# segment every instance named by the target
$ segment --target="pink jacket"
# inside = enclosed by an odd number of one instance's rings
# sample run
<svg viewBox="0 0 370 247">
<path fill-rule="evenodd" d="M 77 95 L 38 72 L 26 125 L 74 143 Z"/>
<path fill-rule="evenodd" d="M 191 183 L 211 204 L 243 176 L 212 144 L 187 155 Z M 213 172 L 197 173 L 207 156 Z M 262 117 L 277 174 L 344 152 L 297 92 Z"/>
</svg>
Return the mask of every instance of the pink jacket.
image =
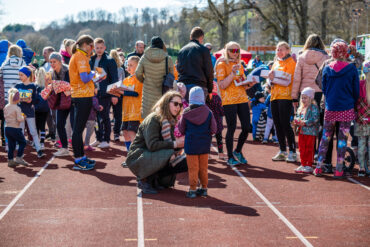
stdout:
<svg viewBox="0 0 370 247">
<path fill-rule="evenodd" d="M 310 87 L 316 90 L 314 92 L 322 92 L 320 88 L 316 85 L 315 80 L 318 73 L 319 69 L 325 60 L 330 59 L 326 52 L 321 50 L 315 49 L 310 49 L 305 51 L 300 55 L 299 55 L 295 70 L 293 85 L 292 90 L 292 98 L 297 99 L 300 92 L 306 87 Z"/>
<path fill-rule="evenodd" d="M 368 101 L 367 103 L 366 86 L 366 80 L 361 80 L 360 83 L 360 93 L 358 101 L 356 107 L 357 109 L 356 120 L 358 123 L 363 125 L 370 124 L 370 105 Z"/>
</svg>

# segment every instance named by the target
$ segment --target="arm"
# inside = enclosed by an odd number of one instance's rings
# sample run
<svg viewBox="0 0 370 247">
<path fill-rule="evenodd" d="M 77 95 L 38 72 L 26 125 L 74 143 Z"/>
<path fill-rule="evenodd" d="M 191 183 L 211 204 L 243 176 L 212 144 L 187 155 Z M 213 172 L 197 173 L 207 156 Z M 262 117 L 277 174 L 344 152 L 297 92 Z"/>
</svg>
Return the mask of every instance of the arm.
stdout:
<svg viewBox="0 0 370 247">
<path fill-rule="evenodd" d="M 303 63 L 301 58 L 298 58 L 298 61 L 295 70 L 294 75 L 294 79 L 292 89 L 292 98 L 294 99 L 298 99 L 298 96 L 301 85 L 302 75 L 302 71 Z"/>
<path fill-rule="evenodd" d="M 174 147 L 174 142 L 170 141 L 162 141 L 160 136 L 161 130 L 161 125 L 158 119 L 152 118 L 148 124 L 143 131 L 143 133 L 145 141 L 147 147 L 150 152 L 154 152 L 163 149 L 173 149 Z"/>
<path fill-rule="evenodd" d="M 91 71 L 90 73 L 86 72 L 84 72 L 80 73 L 80 77 L 81 79 L 85 84 L 92 80 L 95 74 L 95 72 Z"/>
<path fill-rule="evenodd" d="M 123 97 L 124 96 L 138 97 L 140 95 L 136 92 L 132 91 L 124 91 Z"/>
<path fill-rule="evenodd" d="M 24 117 L 23 116 L 20 108 L 18 107 L 17 106 L 16 114 L 16 118 L 18 122 L 23 122 L 24 121 Z"/>
<path fill-rule="evenodd" d="M 207 81 L 207 85 L 208 93 L 212 93 L 213 87 L 213 77 L 214 79 L 213 67 L 210 52 L 209 52 L 207 48 L 204 49 L 206 49 L 203 54 L 204 54 L 204 59 L 205 73 Z"/>
<path fill-rule="evenodd" d="M 143 56 L 140 60 L 135 72 L 136 78 L 141 82 L 143 82 L 144 78 L 144 59 L 145 55 L 143 55 Z"/>
<path fill-rule="evenodd" d="M 316 124 L 319 120 L 319 113 L 318 109 L 315 105 L 311 105 L 310 110 L 310 114 L 308 114 L 308 118 L 307 120 L 303 120 L 304 126 L 312 126 Z"/>
<path fill-rule="evenodd" d="M 96 111 L 100 111 L 100 107 L 97 97 L 94 96 L 92 100 L 92 103 L 93 107 Z"/>
<path fill-rule="evenodd" d="M 211 112 L 212 115 L 211 120 L 211 132 L 212 136 L 214 134 L 216 134 L 217 130 L 217 123 L 215 119 L 215 118 Z"/>
<path fill-rule="evenodd" d="M 183 116 L 181 116 L 181 118 L 179 122 L 178 127 L 179 132 L 183 135 L 185 135 L 186 123 L 186 122 Z"/>
</svg>

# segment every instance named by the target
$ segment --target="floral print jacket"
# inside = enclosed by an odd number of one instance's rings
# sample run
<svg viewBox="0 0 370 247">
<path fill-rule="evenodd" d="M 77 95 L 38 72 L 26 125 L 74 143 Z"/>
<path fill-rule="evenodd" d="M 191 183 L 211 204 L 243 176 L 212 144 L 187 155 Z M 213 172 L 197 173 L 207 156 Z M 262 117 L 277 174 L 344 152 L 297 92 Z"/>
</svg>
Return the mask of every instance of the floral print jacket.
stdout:
<svg viewBox="0 0 370 247">
<path fill-rule="evenodd" d="M 302 114 L 298 112 L 297 113 L 295 117 L 295 121 L 302 122 L 304 122 L 304 125 L 299 127 L 299 133 L 304 135 L 308 135 L 317 136 L 319 132 L 319 110 L 316 104 L 311 104 L 308 108 L 305 114 Z"/>
</svg>

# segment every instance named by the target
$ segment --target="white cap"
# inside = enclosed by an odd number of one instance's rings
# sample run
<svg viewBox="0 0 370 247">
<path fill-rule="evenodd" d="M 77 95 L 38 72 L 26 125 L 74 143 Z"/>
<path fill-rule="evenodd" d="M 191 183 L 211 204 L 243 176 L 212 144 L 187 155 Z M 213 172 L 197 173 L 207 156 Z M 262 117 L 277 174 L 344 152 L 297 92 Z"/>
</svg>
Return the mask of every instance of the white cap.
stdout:
<svg viewBox="0 0 370 247">
<path fill-rule="evenodd" d="M 305 95 L 311 98 L 312 99 L 314 99 L 315 90 L 314 89 L 310 87 L 306 87 L 306 89 L 305 87 L 301 93 L 303 95 Z"/>
</svg>

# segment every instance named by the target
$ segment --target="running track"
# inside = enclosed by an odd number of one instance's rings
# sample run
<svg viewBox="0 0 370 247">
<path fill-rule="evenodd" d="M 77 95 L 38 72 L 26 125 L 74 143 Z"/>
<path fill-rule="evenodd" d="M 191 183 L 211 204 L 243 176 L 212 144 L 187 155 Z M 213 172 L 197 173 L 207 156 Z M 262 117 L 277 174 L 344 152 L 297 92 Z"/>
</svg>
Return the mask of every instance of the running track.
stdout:
<svg viewBox="0 0 370 247">
<path fill-rule="evenodd" d="M 311 175 L 294 174 L 297 165 L 283 162 L 272 163 L 271 158 L 277 151 L 277 146 L 254 144 L 248 141 L 243 150 L 250 164 L 232 169 L 218 160 L 216 152 L 212 151 L 209 163 L 209 198 L 185 199 L 187 188 L 187 174 L 179 175 L 174 189 L 165 190 L 156 195 L 142 195 L 136 186 L 136 181 L 131 172 L 120 165 L 125 158 L 126 152 L 122 142 L 112 144 L 110 149 L 104 152 L 98 150 L 88 154 L 97 161 L 95 171 L 80 172 L 72 170 L 72 158 L 65 159 L 53 158 L 50 146 L 46 151 L 47 157 L 41 161 L 37 159 L 34 151 L 27 147 L 26 160 L 33 165 L 27 167 L 8 168 L 4 148 L 0 148 L 0 246 L 370 246 L 370 178 L 353 177 L 359 184 L 346 180 L 339 181 L 332 179 L 331 175 L 318 178 Z M 31 151 L 34 155 L 27 155 Z"/>
</svg>

